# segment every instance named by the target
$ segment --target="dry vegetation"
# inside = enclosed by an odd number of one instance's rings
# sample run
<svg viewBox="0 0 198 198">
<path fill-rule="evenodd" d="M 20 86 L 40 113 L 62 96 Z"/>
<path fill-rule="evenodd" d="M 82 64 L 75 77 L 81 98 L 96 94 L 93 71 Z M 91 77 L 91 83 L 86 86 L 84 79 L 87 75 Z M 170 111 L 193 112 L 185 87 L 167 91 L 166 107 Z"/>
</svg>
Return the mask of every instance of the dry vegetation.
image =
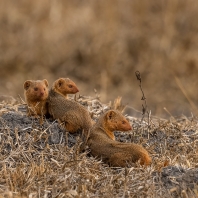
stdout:
<svg viewBox="0 0 198 198">
<path fill-rule="evenodd" d="M 132 0 L 116 1 L 112 0 L 88 1 L 76 0 L 71 1 L 59 0 L 37 0 L 31 1 L 21 0 L 15 1 L 1 0 L 0 5 L 0 149 L 0 197 L 92 197 L 161 197 L 165 198 L 176 197 L 198 197 L 198 132 L 197 103 L 198 67 L 198 0 L 157 0 Z M 129 105 L 125 112 L 134 129 L 131 133 L 124 133 L 116 132 L 116 139 L 122 142 L 133 142 L 141 144 L 148 150 L 152 157 L 153 161 L 152 165 L 146 168 L 139 166 L 128 168 L 112 168 L 90 156 L 88 147 L 85 153 L 79 153 L 79 148 L 81 141 L 78 134 L 72 135 L 62 129 L 56 121 L 46 120 L 41 127 L 37 119 L 27 117 L 24 112 L 25 105 L 18 101 L 18 96 L 23 94 L 23 82 L 28 79 L 47 79 L 51 83 L 59 77 L 69 77 L 75 82 L 82 93 L 93 97 L 81 97 L 77 99 L 92 112 L 95 120 L 105 110 L 109 108 L 108 102 L 118 96 L 122 96 L 123 101 Z M 141 119 L 142 94 L 138 87 L 138 82 L 134 74 L 138 70 L 142 73 L 143 85 L 149 112 Z M 100 94 L 101 102 L 94 94 L 94 88 Z"/>
<path fill-rule="evenodd" d="M 152 165 L 146 168 L 140 166 L 125 168 L 112 168 L 90 156 L 88 147 L 85 153 L 79 153 L 79 149 L 81 142 L 78 134 L 72 135 L 66 132 L 57 123 L 46 119 L 42 126 L 39 125 L 39 120 L 34 118 L 28 118 L 25 114 L 25 106 L 15 101 L 12 103 L 1 102 L 0 132 L 0 197 L 106 197 L 161 197 L 165 198 L 176 197 L 198 197 L 198 158 L 197 154 L 198 146 L 197 141 L 198 135 L 197 131 L 198 121 L 195 117 L 188 118 L 184 116 L 177 120 L 172 117 L 168 120 L 151 117 L 149 119 L 145 117 L 143 121 L 133 117 L 127 116 L 133 126 L 133 131 L 130 133 L 124 133 L 116 132 L 116 137 L 118 141 L 125 142 L 134 142 L 145 145 L 143 146 L 149 150 L 153 160 Z M 77 100 L 88 107 L 89 111 L 93 112 L 95 120 L 105 110 L 110 106 L 101 103 L 98 99 L 82 97 Z"/>
<path fill-rule="evenodd" d="M 22 83 L 28 79 L 48 79 L 50 84 L 59 77 L 69 77 L 77 83 L 82 95 L 94 95 L 94 87 L 100 93 L 102 101 L 107 102 L 118 96 L 122 96 L 124 101 L 136 109 L 141 109 L 140 95 L 134 75 L 135 70 L 139 70 L 144 77 L 144 85 L 146 94 L 148 98 L 148 103 L 153 115 L 164 116 L 169 116 L 164 107 L 174 116 L 186 115 L 191 117 L 191 112 L 196 113 L 197 100 L 198 70 L 198 2 L 194 0 L 169 0 L 165 1 L 145 0 L 125 0 L 121 1 L 107 0 L 95 1 L 89 0 L 85 1 L 79 0 L 68 1 L 62 0 L 41 0 L 27 1 L 23 0 L 13 1 L 1 0 L 0 5 L 0 93 L 15 96 L 22 95 Z M 135 113 L 131 109 L 127 109 L 130 114 Z"/>
</svg>

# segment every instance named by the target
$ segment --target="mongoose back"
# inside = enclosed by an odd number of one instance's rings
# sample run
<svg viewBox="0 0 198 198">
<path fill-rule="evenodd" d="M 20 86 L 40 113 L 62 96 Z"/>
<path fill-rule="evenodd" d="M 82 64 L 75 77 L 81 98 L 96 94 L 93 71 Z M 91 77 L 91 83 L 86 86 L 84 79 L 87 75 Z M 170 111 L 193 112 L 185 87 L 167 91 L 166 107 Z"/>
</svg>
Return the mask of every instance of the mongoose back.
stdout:
<svg viewBox="0 0 198 198">
<path fill-rule="evenodd" d="M 59 92 L 61 91 L 57 91 L 57 86 L 58 81 L 55 81 L 52 87 L 49 92 L 48 105 L 49 114 L 55 119 L 57 119 L 62 123 L 63 123 L 66 130 L 72 133 L 73 133 L 79 130 L 83 130 L 84 128 L 85 133 L 88 133 L 88 130 L 91 128 L 92 124 L 92 120 L 88 111 L 85 107 L 75 101 L 67 99 L 66 99 L 64 95 Z"/>
<path fill-rule="evenodd" d="M 78 91 L 79 93 L 79 91 L 76 85 L 73 81 L 68 78 L 60 78 L 56 80 L 53 85 L 53 89 L 58 93 L 64 96 L 65 96 L 66 99 L 68 99 L 67 93 L 68 94 L 76 94 Z"/>
<path fill-rule="evenodd" d="M 35 116 L 42 116 L 46 114 L 47 114 L 47 110 L 46 101 L 48 97 L 48 82 L 45 78 L 44 80 L 28 80 L 24 82 L 24 94 L 26 102 L 28 106 L 28 116 L 32 115 Z M 41 121 L 42 123 L 42 120 Z"/>
<path fill-rule="evenodd" d="M 132 143 L 123 143 L 116 141 L 113 132 L 117 130 L 120 131 L 127 131 L 132 129 L 129 123 L 123 115 L 119 111 L 115 110 L 109 110 L 104 114 L 100 117 L 96 124 L 92 128 L 87 143 L 90 149 L 93 156 L 100 158 L 111 166 L 116 167 L 123 167 L 131 165 L 139 160 L 141 165 L 148 165 L 151 163 L 151 159 L 148 153 L 142 146 Z"/>
</svg>

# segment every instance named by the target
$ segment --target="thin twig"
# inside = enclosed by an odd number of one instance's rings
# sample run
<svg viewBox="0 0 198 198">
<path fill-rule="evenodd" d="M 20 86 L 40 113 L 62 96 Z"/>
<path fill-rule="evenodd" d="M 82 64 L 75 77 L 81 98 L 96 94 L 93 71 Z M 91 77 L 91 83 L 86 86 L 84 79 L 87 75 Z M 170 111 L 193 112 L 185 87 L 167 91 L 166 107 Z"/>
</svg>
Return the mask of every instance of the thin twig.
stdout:
<svg viewBox="0 0 198 198">
<path fill-rule="evenodd" d="M 147 103 L 146 98 L 143 91 L 142 85 L 142 81 L 141 76 L 139 71 L 136 71 L 135 74 L 137 78 L 137 79 L 139 82 L 139 86 L 142 93 L 142 98 L 140 99 L 144 101 L 144 104 L 142 104 L 142 121 L 143 121 L 146 111 L 148 114 L 147 107 Z"/>
</svg>

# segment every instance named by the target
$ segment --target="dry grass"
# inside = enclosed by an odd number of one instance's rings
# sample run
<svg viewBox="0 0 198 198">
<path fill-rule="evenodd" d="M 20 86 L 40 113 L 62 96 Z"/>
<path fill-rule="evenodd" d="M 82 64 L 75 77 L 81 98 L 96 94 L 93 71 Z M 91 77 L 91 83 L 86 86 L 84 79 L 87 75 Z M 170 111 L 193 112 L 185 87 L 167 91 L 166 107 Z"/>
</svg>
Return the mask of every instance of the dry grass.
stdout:
<svg viewBox="0 0 198 198">
<path fill-rule="evenodd" d="M 157 1 L 153 0 L 148 1 L 130 0 L 117 1 L 109 0 L 93 1 L 37 0 L 31 1 L 19 0 L 17 1 L 0 1 L 0 94 L 7 94 L 12 96 L 0 97 L 0 198 L 25 197 L 115 197 L 168 197 L 198 197 L 198 131 L 197 104 L 198 40 L 198 2 L 194 0 Z M 72 135 L 66 132 L 54 121 L 46 120 L 41 127 L 37 119 L 29 118 L 23 113 L 24 106 L 11 97 L 23 93 L 22 84 L 26 79 L 48 79 L 50 84 L 59 77 L 69 77 L 74 80 L 82 93 L 88 95 L 93 96 L 95 91 L 105 103 L 118 96 L 122 96 L 124 104 L 128 104 L 126 112 L 134 130 L 129 133 L 116 132 L 117 140 L 123 142 L 134 142 L 143 145 L 151 154 L 153 161 L 152 165 L 146 168 L 139 166 L 128 168 L 112 168 L 90 156 L 88 147 L 85 153 L 78 153 L 81 142 L 79 135 Z M 86 106 L 96 120 L 101 113 L 113 105 L 99 102 L 98 97 L 82 97 L 77 100 Z M 143 120 L 141 120 L 141 95 L 135 75 L 136 70 L 141 71 L 148 108 Z M 8 102 L 3 102 L 5 98 Z"/>
<path fill-rule="evenodd" d="M 179 119 L 171 118 L 167 120 L 150 116 L 150 121 L 145 117 L 143 120 L 128 116 L 128 118 L 133 126 L 134 130 L 130 133 L 124 133 L 116 132 L 117 141 L 130 142 L 135 142 L 143 145 L 148 149 L 151 154 L 153 161 L 152 165 L 146 168 L 139 166 L 128 168 L 112 168 L 90 156 L 87 149 L 85 153 L 79 153 L 79 149 L 81 142 L 78 135 L 72 135 L 59 128 L 54 128 L 56 123 L 46 119 L 43 126 L 39 126 L 37 119 L 27 118 L 24 114 L 24 105 L 15 102 L 14 104 L 1 102 L 0 132 L 0 196 L 5 197 L 108 197 L 198 197 L 198 158 L 197 154 L 198 146 L 197 140 L 198 136 L 197 130 L 198 120 L 194 117 L 188 118 L 183 116 Z M 77 100 L 87 106 L 92 113 L 95 120 L 106 109 L 110 108 L 109 106 L 101 103 L 97 98 L 82 97 Z M 53 132 L 59 133 L 58 140 L 53 144 Z"/>
</svg>

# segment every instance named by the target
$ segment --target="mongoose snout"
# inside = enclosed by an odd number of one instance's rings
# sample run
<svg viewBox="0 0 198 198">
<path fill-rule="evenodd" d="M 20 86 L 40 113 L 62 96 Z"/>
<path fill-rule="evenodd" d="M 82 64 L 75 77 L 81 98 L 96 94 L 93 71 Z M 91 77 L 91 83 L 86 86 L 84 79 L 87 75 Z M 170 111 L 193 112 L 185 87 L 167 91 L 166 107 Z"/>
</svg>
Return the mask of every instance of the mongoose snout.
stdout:
<svg viewBox="0 0 198 198">
<path fill-rule="evenodd" d="M 129 122 L 123 117 L 123 119 L 121 120 L 119 120 L 114 123 L 111 122 L 112 126 L 112 129 L 117 130 L 124 131 L 128 131 L 132 130 L 132 128 Z"/>
</svg>

